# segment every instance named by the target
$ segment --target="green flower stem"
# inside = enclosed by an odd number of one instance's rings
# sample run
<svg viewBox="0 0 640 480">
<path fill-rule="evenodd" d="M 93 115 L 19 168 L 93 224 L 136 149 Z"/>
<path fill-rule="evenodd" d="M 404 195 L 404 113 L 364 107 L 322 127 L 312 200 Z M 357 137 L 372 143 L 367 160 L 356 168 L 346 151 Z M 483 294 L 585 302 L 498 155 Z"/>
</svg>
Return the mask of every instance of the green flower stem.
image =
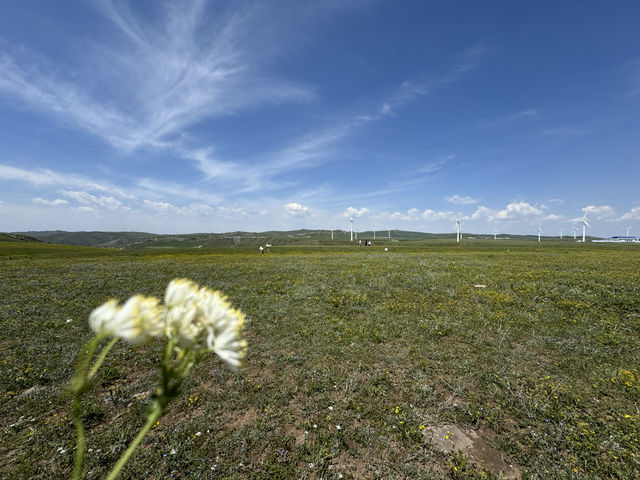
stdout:
<svg viewBox="0 0 640 480">
<path fill-rule="evenodd" d="M 147 421 L 116 464 L 106 480 L 115 480 L 145 436 L 163 414 L 171 400 L 177 395 L 186 375 L 195 363 L 195 358 L 193 352 L 187 351 L 183 360 L 177 367 L 173 367 L 171 362 L 173 353 L 173 339 L 169 338 L 164 354 L 161 366 L 161 379 L 156 398 L 148 414 Z"/>
<path fill-rule="evenodd" d="M 71 412 L 74 424 L 76 428 L 77 435 L 76 450 L 74 456 L 74 469 L 72 475 L 72 480 L 79 480 L 82 478 L 83 468 L 83 462 L 86 445 L 85 435 L 85 431 L 81 416 L 81 403 L 80 401 L 81 393 L 74 393 L 74 399 L 73 399 Z"/>
<path fill-rule="evenodd" d="M 75 372 L 72 381 L 72 390 L 76 393 L 81 394 L 87 387 L 87 369 L 88 371 L 90 361 L 94 354 L 98 344 L 103 337 L 101 336 L 95 336 L 84 345 L 78 355 L 76 363 Z"/>
<path fill-rule="evenodd" d="M 72 474 L 72 479 L 79 480 L 82 478 L 83 470 L 83 463 L 86 444 L 86 436 L 81 414 L 81 397 L 84 391 L 88 388 L 87 373 L 90 361 L 94 354 L 98 344 L 104 337 L 97 335 L 86 343 L 81 350 L 78 356 L 74 376 L 72 380 L 72 389 L 74 396 L 71 411 L 73 422 L 76 428 L 77 440 L 77 445 L 74 457 L 74 468 Z"/>
<path fill-rule="evenodd" d="M 145 424 L 120 458 L 108 476 L 106 480 L 112 480 L 116 479 L 125 465 L 148 432 L 163 414 L 164 410 L 161 405 L 161 402 L 156 401 L 149 413 L 149 415 Z"/>
<path fill-rule="evenodd" d="M 97 371 L 103 362 L 111 348 L 116 344 L 119 339 L 115 336 L 104 348 L 97 359 L 94 365 L 87 376 L 87 380 L 91 380 L 95 375 Z"/>
</svg>

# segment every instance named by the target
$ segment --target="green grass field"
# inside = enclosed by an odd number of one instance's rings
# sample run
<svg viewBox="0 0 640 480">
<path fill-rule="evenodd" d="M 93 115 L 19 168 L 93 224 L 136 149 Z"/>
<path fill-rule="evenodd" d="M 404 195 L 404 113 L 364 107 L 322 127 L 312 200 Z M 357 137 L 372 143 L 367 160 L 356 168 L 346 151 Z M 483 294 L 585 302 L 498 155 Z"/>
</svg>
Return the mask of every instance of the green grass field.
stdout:
<svg viewBox="0 0 640 480">
<path fill-rule="evenodd" d="M 67 478 L 71 472 L 75 433 L 69 414 L 69 383 L 77 350 L 92 336 L 87 324 L 88 312 L 109 298 L 124 300 L 134 293 L 162 296 L 169 280 L 181 276 L 222 291 L 247 314 L 248 366 L 236 374 L 227 370 L 213 354 L 194 369 L 183 391 L 125 468 L 122 478 L 455 478 L 490 478 L 507 464 L 513 477 L 535 479 L 638 478 L 640 460 L 640 247 L 630 245 L 481 241 L 467 241 L 460 245 L 443 241 L 377 244 L 373 247 L 296 245 L 272 249 L 270 254 L 258 255 L 255 247 L 119 251 L 18 242 L 0 243 L 0 470 L 3 478 Z M 95 389 L 87 397 L 83 414 L 88 433 L 87 478 L 103 478 L 141 426 L 155 381 L 160 344 L 132 348 L 119 342 L 103 366 Z M 457 444 L 462 433 L 478 440 L 463 455 L 437 444 L 440 435 Z"/>
</svg>

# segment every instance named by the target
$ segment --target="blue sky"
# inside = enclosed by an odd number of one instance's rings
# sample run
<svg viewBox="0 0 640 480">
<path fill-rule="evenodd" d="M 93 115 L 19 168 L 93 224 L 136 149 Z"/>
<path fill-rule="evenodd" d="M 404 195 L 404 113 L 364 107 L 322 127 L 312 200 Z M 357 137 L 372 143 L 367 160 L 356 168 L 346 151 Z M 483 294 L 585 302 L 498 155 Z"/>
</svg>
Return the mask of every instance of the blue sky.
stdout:
<svg viewBox="0 0 640 480">
<path fill-rule="evenodd" d="M 640 4 L 632 1 L 517 2 L 421 1 L 224 2 L 212 1 L 64 1 L 0 2 L 0 231 L 49 230 L 132 230 L 165 233 L 308 228 L 348 228 L 350 216 L 359 230 L 395 228 L 429 232 L 452 232 L 458 216 L 467 232 L 535 234 L 539 224 L 547 235 L 570 234 L 585 211 L 594 235 L 640 234 Z"/>
</svg>

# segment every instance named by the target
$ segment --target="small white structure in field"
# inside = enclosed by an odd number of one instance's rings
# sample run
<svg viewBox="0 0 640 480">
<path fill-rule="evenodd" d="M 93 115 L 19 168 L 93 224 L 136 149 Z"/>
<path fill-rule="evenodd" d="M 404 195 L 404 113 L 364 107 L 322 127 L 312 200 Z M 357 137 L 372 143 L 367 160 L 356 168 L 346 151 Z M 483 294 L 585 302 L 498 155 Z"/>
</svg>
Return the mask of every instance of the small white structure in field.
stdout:
<svg viewBox="0 0 640 480">
<path fill-rule="evenodd" d="M 596 240 L 592 240 L 593 242 L 600 243 L 640 243 L 640 237 L 630 236 L 615 236 L 611 237 L 608 237 L 604 239 Z"/>
</svg>

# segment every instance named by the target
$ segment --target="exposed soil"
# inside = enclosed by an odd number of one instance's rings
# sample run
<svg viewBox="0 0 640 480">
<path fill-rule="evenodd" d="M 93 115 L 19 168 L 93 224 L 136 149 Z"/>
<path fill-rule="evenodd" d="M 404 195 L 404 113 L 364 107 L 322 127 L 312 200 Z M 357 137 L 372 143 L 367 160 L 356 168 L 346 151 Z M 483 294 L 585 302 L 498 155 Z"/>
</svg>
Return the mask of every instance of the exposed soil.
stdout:
<svg viewBox="0 0 640 480">
<path fill-rule="evenodd" d="M 478 430 L 462 430 L 455 425 L 430 426 L 423 430 L 423 436 L 434 450 L 447 454 L 460 450 L 471 463 L 505 479 L 522 479 L 522 474 L 518 466 L 508 460 L 504 454 L 490 445 L 489 440 L 490 433 L 482 429 Z"/>
</svg>

